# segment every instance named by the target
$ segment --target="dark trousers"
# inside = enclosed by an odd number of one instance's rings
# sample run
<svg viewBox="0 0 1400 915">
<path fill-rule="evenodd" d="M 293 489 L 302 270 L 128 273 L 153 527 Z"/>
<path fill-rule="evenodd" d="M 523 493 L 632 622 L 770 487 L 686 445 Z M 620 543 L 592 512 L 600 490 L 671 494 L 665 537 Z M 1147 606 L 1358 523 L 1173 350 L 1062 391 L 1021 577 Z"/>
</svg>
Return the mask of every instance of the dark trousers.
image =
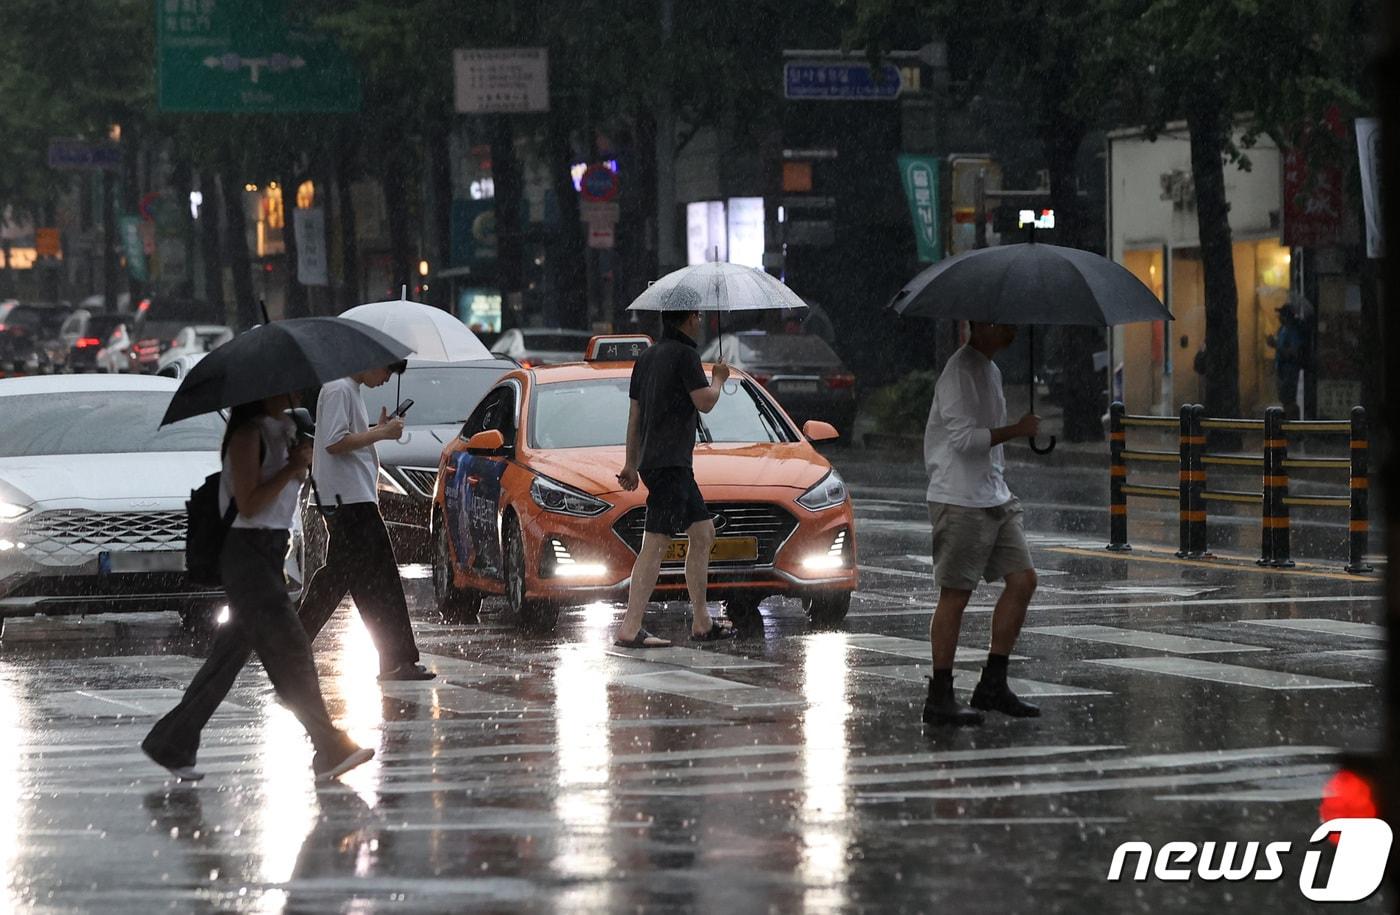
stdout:
<svg viewBox="0 0 1400 915">
<path fill-rule="evenodd" d="M 202 729 L 227 695 L 252 652 L 256 651 L 281 702 L 291 710 L 306 730 L 317 752 L 333 757 L 343 753 L 351 740 L 332 723 L 323 699 L 308 639 L 287 593 L 282 571 L 289 538 L 287 532 L 230 528 L 221 556 L 221 575 L 229 601 L 230 619 L 213 641 L 208 657 L 175 709 L 158 721 L 141 746 L 163 765 L 194 766 Z"/>
<path fill-rule="evenodd" d="M 327 517 L 326 524 L 329 541 L 326 564 L 314 574 L 304 594 L 299 613 L 305 631 L 313 641 L 334 613 L 347 592 L 351 595 L 378 652 L 381 673 L 419 660 L 419 653 L 411 627 L 401 580 L 387 529 L 376 503 L 353 503 L 338 507 Z"/>
</svg>

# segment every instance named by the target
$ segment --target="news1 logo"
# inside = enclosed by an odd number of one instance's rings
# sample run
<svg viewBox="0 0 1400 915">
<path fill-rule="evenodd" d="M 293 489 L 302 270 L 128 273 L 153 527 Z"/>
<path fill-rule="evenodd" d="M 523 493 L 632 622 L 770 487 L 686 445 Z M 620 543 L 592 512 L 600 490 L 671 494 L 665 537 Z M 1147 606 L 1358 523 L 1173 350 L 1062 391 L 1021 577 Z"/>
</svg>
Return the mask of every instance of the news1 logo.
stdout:
<svg viewBox="0 0 1400 915">
<path fill-rule="evenodd" d="M 1318 902 L 1358 902 L 1376 892 L 1383 878 L 1393 839 L 1391 826 L 1377 818 L 1339 818 L 1327 821 L 1316 829 L 1309 840 L 1298 880 L 1299 890 L 1308 900 Z M 1169 842 L 1154 850 L 1148 842 L 1128 841 L 1116 848 L 1107 876 L 1109 882 L 1121 881 L 1131 855 L 1137 855 L 1130 879 L 1141 883 L 1151 876 L 1163 881 L 1277 881 L 1285 875 L 1283 856 L 1292 852 L 1292 842 Z M 1318 886 L 1318 873 L 1323 857 L 1323 849 L 1310 847 L 1326 843 L 1335 834 L 1337 843 L 1324 884 Z"/>
</svg>

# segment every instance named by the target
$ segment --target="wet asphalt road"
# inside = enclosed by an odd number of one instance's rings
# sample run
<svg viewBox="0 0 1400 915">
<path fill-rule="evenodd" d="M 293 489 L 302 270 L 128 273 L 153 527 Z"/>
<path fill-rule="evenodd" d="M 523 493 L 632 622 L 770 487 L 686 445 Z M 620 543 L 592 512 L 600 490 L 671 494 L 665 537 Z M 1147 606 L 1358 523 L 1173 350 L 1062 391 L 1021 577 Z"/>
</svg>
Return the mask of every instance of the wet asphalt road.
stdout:
<svg viewBox="0 0 1400 915">
<path fill-rule="evenodd" d="M 179 787 L 138 753 L 138 740 L 198 668 L 201 647 L 164 614 L 9 622 L 0 659 L 0 808 L 10 826 L 0 838 L 0 911 L 201 912 L 811 912 L 1306 911 L 1297 874 L 1335 750 L 1376 734 L 1382 647 L 1376 580 L 1340 574 L 1324 525 L 1320 561 L 1284 574 L 1244 562 L 1180 563 L 1150 541 L 1169 544 L 1173 521 L 1141 517 L 1130 557 L 1103 553 L 1102 474 L 1070 467 L 1011 470 L 1009 480 L 1025 501 L 1042 586 L 1011 668 L 1022 693 L 1046 710 L 1040 721 L 993 718 L 980 730 L 928 731 L 919 722 L 932 587 L 918 464 L 836 452 L 856 497 L 862 582 L 844 629 L 811 632 L 796 602 L 770 601 L 763 634 L 718 648 L 630 653 L 610 647 L 617 607 L 598 605 L 566 611 L 552 637 L 523 636 L 502 608 L 489 605 L 479 626 L 443 626 L 431 620 L 426 569 L 405 567 L 406 583 L 433 684 L 377 685 L 373 650 L 352 610 L 344 608 L 316 646 L 332 714 L 380 756 L 333 788 L 314 789 L 306 740 L 254 664 L 206 733 L 203 784 Z M 1104 878 L 1117 845 L 1132 840 L 1292 841 L 1282 881 L 1109 883 Z M 984 653 L 995 588 L 983 587 L 966 617 L 957 685 L 971 689 Z M 680 604 L 654 610 L 648 628 L 677 637 L 687 626 Z M 1358 908 L 1381 911 L 1384 892 Z"/>
</svg>

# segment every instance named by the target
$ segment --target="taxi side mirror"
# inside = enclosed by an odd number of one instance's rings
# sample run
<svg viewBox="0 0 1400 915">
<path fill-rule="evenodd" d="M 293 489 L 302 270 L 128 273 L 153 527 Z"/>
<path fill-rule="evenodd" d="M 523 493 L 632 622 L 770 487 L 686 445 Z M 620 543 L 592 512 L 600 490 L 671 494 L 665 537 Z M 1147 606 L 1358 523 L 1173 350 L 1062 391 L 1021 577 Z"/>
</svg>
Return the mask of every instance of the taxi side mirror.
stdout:
<svg viewBox="0 0 1400 915">
<path fill-rule="evenodd" d="M 467 441 L 466 450 L 470 453 L 496 453 L 505 447 L 504 437 L 500 431 L 492 429 L 479 432 L 475 434 Z"/>
<path fill-rule="evenodd" d="M 802 433 L 808 440 L 814 443 L 828 442 L 839 439 L 839 434 L 835 427 L 828 422 L 812 420 L 806 422 L 802 427 Z"/>
</svg>

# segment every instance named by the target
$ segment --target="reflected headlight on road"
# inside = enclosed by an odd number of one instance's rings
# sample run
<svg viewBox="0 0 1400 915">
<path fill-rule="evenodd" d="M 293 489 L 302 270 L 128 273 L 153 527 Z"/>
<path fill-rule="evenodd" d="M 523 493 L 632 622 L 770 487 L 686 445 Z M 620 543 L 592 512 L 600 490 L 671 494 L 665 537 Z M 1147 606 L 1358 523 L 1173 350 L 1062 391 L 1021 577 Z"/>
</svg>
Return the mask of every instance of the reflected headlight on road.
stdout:
<svg viewBox="0 0 1400 915">
<path fill-rule="evenodd" d="M 530 493 L 535 504 L 548 511 L 576 516 L 589 517 L 603 513 L 611 507 L 609 503 L 542 477 L 537 477 L 531 482 Z"/>
<path fill-rule="evenodd" d="M 28 507 L 4 502 L 0 502 L 0 522 L 8 522 L 16 519 L 32 510 Z"/>
<path fill-rule="evenodd" d="M 377 490 L 381 492 L 387 492 L 399 495 L 407 495 L 406 490 L 389 474 L 387 470 L 381 467 L 379 471 L 377 486 Z"/>
<path fill-rule="evenodd" d="M 809 510 L 815 511 L 830 508 L 844 503 L 847 498 L 847 490 L 843 480 L 837 472 L 833 469 L 815 485 L 810 488 L 800 497 L 796 500 L 798 504 Z"/>
</svg>

